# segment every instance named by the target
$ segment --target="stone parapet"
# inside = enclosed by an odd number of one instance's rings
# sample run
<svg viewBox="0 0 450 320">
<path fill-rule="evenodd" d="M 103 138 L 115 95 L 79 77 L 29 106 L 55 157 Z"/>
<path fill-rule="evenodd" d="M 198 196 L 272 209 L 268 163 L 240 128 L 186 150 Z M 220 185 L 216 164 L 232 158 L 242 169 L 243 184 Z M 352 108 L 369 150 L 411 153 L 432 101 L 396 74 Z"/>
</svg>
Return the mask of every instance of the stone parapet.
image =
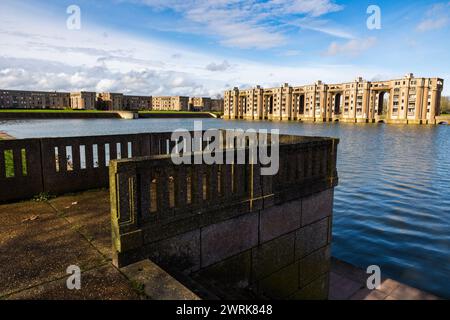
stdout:
<svg viewBox="0 0 450 320">
<path fill-rule="evenodd" d="M 121 267 L 149 258 L 165 268 L 186 275 L 207 286 L 214 282 L 214 289 L 223 292 L 238 292 L 260 297 L 287 298 L 298 296 L 321 299 L 328 297 L 328 278 L 330 254 L 333 189 L 337 184 L 336 155 L 338 139 L 280 136 L 279 158 L 281 167 L 275 176 L 262 176 L 260 164 L 186 165 L 173 165 L 170 156 L 147 157 L 136 159 L 113 161 L 110 168 L 111 204 L 113 235 L 113 260 L 116 266 Z M 225 158 L 227 153 L 234 154 L 240 150 L 227 148 L 220 151 Z M 247 158 L 249 149 L 244 147 Z"/>
</svg>

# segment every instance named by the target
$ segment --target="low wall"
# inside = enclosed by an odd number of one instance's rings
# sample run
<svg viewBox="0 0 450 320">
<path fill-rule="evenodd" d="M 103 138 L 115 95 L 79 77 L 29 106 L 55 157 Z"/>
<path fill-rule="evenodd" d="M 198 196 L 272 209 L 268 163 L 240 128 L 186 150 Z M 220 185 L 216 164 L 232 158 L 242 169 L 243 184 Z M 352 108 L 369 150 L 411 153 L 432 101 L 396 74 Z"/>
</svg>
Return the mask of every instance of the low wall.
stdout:
<svg viewBox="0 0 450 320">
<path fill-rule="evenodd" d="M 0 112 L 0 119 L 5 120 L 13 120 L 30 119 L 34 120 L 38 119 L 42 120 L 47 119 L 107 119 L 121 119 L 121 117 L 118 113 L 114 112 L 82 112 L 84 111 L 76 112 L 63 112 L 65 111 L 57 112 L 38 112 L 35 111 L 31 112 Z"/>
<path fill-rule="evenodd" d="M 232 292 L 231 297 L 253 296 L 275 298 L 326 299 L 328 292 L 333 194 L 333 188 L 337 185 L 336 156 L 338 141 L 333 139 L 300 138 L 293 137 L 280 146 L 280 171 L 274 176 L 262 176 L 260 164 L 234 165 L 174 165 L 169 156 L 113 161 L 110 167 L 110 185 L 113 238 L 113 261 L 116 266 L 122 267 L 149 257 L 168 270 L 186 275 L 221 296 L 221 292 Z M 235 150 L 224 150 L 223 157 L 227 153 Z"/>
<path fill-rule="evenodd" d="M 162 154 L 167 153 L 170 147 L 170 133 L 152 133 L 148 134 L 115 135 L 80 137 L 4 140 L 0 141 L 0 202 L 7 202 L 31 198 L 40 193 L 60 194 L 109 186 L 108 173 L 109 160 L 124 158 Z"/>
<path fill-rule="evenodd" d="M 171 112 L 164 113 L 164 112 L 151 113 L 127 111 L 110 111 L 88 112 L 81 111 L 63 112 L 65 111 L 57 112 L 43 112 L 35 111 L 25 112 L 27 111 L 16 112 L 10 111 L 12 112 L 0 112 L 0 120 L 41 119 L 128 119 L 126 120 L 142 118 L 144 119 L 149 118 L 190 118 L 217 118 L 217 116 L 212 113 L 202 112 L 195 113 Z"/>
<path fill-rule="evenodd" d="M 215 118 L 217 117 L 213 114 L 209 113 L 200 113 L 202 112 L 196 113 L 181 113 L 183 112 L 177 113 L 173 113 L 167 112 L 169 113 L 139 113 L 139 118 Z"/>
</svg>

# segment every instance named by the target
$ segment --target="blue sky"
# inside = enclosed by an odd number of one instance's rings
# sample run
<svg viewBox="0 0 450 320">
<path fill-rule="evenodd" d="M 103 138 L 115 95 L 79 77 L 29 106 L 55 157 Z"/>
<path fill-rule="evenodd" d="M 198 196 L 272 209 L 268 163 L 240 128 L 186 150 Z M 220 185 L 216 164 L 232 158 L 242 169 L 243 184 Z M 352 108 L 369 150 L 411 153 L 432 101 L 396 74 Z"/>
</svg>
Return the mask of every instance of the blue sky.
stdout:
<svg viewBox="0 0 450 320">
<path fill-rule="evenodd" d="M 214 0 L 116 0 L 112 1 L 62 0 L 2 0 L 0 4 L 0 88 L 16 89 L 116 91 L 133 94 L 151 94 L 216 95 L 233 86 L 247 87 L 256 85 L 277 86 L 284 82 L 300 85 L 320 80 L 327 82 L 350 81 L 360 75 L 368 80 L 396 78 L 412 71 L 416 76 L 450 78 L 450 63 L 448 57 L 450 49 L 450 1 L 410 1 L 270 0 L 258 1 Z M 381 30 L 369 30 L 365 24 L 369 16 L 366 12 L 369 5 L 377 5 L 381 10 Z M 65 24 L 70 15 L 65 11 L 69 5 L 77 5 L 81 10 L 81 30 L 69 30 Z M 450 94 L 450 90 L 445 85 L 444 94 Z"/>
</svg>

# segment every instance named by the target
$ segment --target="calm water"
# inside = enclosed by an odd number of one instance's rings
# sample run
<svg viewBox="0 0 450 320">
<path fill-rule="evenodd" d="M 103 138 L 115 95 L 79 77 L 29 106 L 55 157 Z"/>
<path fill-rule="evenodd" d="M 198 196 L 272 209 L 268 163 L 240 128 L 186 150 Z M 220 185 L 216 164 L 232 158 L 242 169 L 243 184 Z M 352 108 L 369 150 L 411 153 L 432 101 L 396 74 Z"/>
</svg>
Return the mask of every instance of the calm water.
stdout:
<svg viewBox="0 0 450 320">
<path fill-rule="evenodd" d="M 339 137 L 341 141 L 339 148 L 338 165 L 340 183 L 335 193 L 333 255 L 361 267 L 375 264 L 380 266 L 383 274 L 408 284 L 434 293 L 442 297 L 450 298 L 450 126 L 429 127 L 425 126 L 365 125 L 343 124 L 311 124 L 229 121 L 213 119 L 203 119 L 203 128 L 278 128 L 283 133 L 290 134 Z M 40 120 L 0 123 L 0 130 L 19 138 L 133 133 L 157 131 L 170 131 L 177 128 L 193 129 L 193 119 L 145 119 L 132 121 L 118 120 Z"/>
</svg>

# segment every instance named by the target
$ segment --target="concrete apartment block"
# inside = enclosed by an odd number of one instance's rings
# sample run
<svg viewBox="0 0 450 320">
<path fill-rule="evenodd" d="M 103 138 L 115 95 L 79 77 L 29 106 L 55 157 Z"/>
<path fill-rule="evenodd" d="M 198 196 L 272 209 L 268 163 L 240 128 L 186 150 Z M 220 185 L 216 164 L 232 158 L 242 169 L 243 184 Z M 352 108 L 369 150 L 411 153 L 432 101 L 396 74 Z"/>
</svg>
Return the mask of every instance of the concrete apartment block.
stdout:
<svg viewBox="0 0 450 320">
<path fill-rule="evenodd" d="M 224 110 L 224 100 L 222 99 L 211 99 L 211 111 L 219 112 L 223 112 Z"/>
<path fill-rule="evenodd" d="M 211 111 L 211 98 L 203 97 L 192 97 L 190 98 L 189 99 L 189 110 L 192 111 Z"/>
<path fill-rule="evenodd" d="M 70 93 L 60 92 L 52 92 L 30 91 L 8 90 L 0 90 L 0 108 L 5 109 L 61 109 L 70 108 Z"/>
<path fill-rule="evenodd" d="M 150 96 L 136 96 L 124 95 L 123 98 L 123 106 L 124 110 L 135 111 L 144 110 L 142 111 L 147 110 L 147 111 L 152 109 L 152 97 Z"/>
<path fill-rule="evenodd" d="M 72 109 L 92 110 L 96 109 L 96 93 L 94 92 L 72 92 L 74 93 L 70 93 L 70 104 Z"/>
<path fill-rule="evenodd" d="M 188 97 L 180 96 L 160 96 L 156 97 L 152 97 L 152 110 L 167 111 L 188 111 L 189 109 L 189 99 Z"/>
<path fill-rule="evenodd" d="M 243 90 L 236 88 L 225 92 L 224 99 L 224 119 L 276 120 L 307 121 L 317 122 L 328 121 L 361 122 L 384 122 L 391 123 L 436 124 L 436 116 L 440 116 L 440 99 L 444 84 L 444 80 L 440 78 L 415 78 L 413 74 L 409 74 L 401 79 L 382 81 L 368 81 L 358 78 L 353 82 L 337 84 L 326 84 L 320 81 L 310 85 L 291 87 L 287 83 L 277 88 L 264 89 L 259 86 L 251 89 Z"/>
<path fill-rule="evenodd" d="M 119 110 L 123 110 L 124 104 L 124 95 L 121 93 L 115 93 L 106 92 L 102 93 L 98 93 L 97 96 L 98 104 L 102 107 L 100 108 L 108 110 L 112 111 Z"/>
</svg>

